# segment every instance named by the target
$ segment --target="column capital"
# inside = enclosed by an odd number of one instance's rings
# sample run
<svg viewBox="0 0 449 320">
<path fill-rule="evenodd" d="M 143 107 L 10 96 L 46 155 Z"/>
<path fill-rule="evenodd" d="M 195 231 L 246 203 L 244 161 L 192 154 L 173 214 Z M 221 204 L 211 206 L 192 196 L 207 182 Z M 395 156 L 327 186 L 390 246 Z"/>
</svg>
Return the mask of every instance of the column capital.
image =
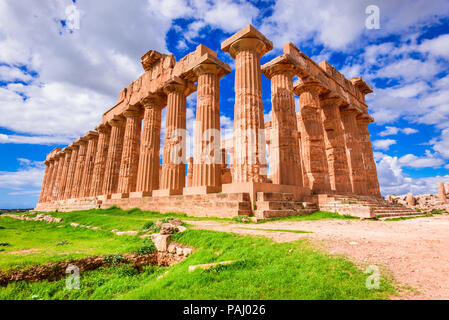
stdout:
<svg viewBox="0 0 449 320">
<path fill-rule="evenodd" d="M 142 98 L 140 102 L 144 109 L 145 108 L 156 108 L 163 109 L 167 103 L 166 99 L 167 100 L 165 96 L 161 94 L 149 94 L 146 98 Z"/>
<path fill-rule="evenodd" d="M 180 78 L 175 76 L 172 77 L 172 78 L 163 83 L 163 89 L 164 93 L 169 94 L 169 93 L 178 92 L 183 93 L 186 97 L 192 93 L 197 89 L 196 85 L 189 81 Z"/>
<path fill-rule="evenodd" d="M 201 63 L 199 64 L 193 68 L 193 72 L 197 77 L 204 74 L 214 74 L 221 78 L 226 75 L 230 73 L 231 71 L 228 65 L 223 63 L 222 64 L 210 63 Z"/>
<path fill-rule="evenodd" d="M 344 104 L 340 106 L 340 111 L 342 114 L 353 115 L 355 116 L 359 114 L 361 112 L 348 104 Z"/>
<path fill-rule="evenodd" d="M 123 116 L 126 118 L 137 118 L 142 117 L 142 113 L 141 110 L 132 108 L 132 109 L 125 110 L 123 113 Z"/>
<path fill-rule="evenodd" d="M 285 74 L 291 77 L 293 77 L 295 70 L 295 65 L 291 62 L 286 54 L 284 54 L 280 56 L 263 65 L 261 68 L 262 73 L 269 79 L 271 79 L 274 75 L 281 74 Z"/>
<path fill-rule="evenodd" d="M 84 136 L 87 140 L 90 140 L 98 138 L 99 135 L 98 132 L 94 131 L 87 131 Z"/>
<path fill-rule="evenodd" d="M 81 146 L 82 145 L 86 144 L 88 143 L 88 139 L 84 138 L 85 137 L 81 137 L 79 138 L 74 142 Z"/>
<path fill-rule="evenodd" d="M 111 126 L 107 123 L 103 124 L 101 124 L 96 127 L 95 126 L 95 130 L 99 133 L 107 133 L 111 131 Z"/>
<path fill-rule="evenodd" d="M 335 95 L 331 94 L 326 94 L 321 96 L 320 97 L 320 103 L 322 107 L 335 106 L 339 107 L 345 104 L 345 102 L 339 97 Z"/>
<path fill-rule="evenodd" d="M 363 114 L 359 114 L 356 119 L 358 123 L 365 124 L 367 125 L 375 121 L 374 120 L 369 114 L 366 113 L 366 114 L 361 113 Z"/>
<path fill-rule="evenodd" d="M 72 151 L 79 148 L 79 143 L 77 143 L 76 141 L 72 143 L 68 146 L 70 147 Z"/>
<path fill-rule="evenodd" d="M 273 49 L 273 43 L 269 40 L 260 32 L 251 25 L 248 25 L 236 33 L 232 36 L 221 43 L 221 49 L 226 52 L 227 52 L 235 59 L 238 52 L 245 50 L 253 50 L 259 53 L 260 57 Z"/>
<path fill-rule="evenodd" d="M 111 120 L 109 120 L 108 124 L 112 127 L 124 127 L 125 123 L 125 118 L 123 116 L 119 115 L 115 115 Z"/>
<path fill-rule="evenodd" d="M 298 79 L 294 84 L 293 86 L 293 90 L 295 94 L 295 95 L 299 96 L 303 93 L 305 92 L 309 92 L 313 94 L 314 96 L 318 96 L 326 91 L 326 89 L 325 88 L 321 86 L 319 82 L 314 80 L 310 81 L 307 81 L 307 79 Z"/>
</svg>

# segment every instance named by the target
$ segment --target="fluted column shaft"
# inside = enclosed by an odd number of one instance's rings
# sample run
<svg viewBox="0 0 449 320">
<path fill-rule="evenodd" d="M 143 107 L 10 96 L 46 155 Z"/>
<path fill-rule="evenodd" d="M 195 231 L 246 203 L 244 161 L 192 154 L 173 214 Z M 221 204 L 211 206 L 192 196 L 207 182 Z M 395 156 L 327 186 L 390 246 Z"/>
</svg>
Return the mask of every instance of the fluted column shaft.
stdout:
<svg viewBox="0 0 449 320">
<path fill-rule="evenodd" d="M 185 157 L 186 143 L 185 139 L 186 119 L 186 97 L 184 93 L 184 86 L 172 84 L 165 88 L 167 95 L 166 129 L 164 143 L 162 173 L 160 185 L 160 190 L 173 190 L 177 193 L 181 193 L 185 185 Z"/>
<path fill-rule="evenodd" d="M 50 199 L 52 201 L 58 200 L 57 199 L 59 183 L 62 173 L 64 158 L 63 154 L 57 154 L 55 158 L 55 171 L 53 177 Z"/>
<path fill-rule="evenodd" d="M 72 153 L 70 161 L 69 169 L 68 170 L 66 186 L 65 185 L 64 199 L 68 199 L 72 198 L 72 192 L 75 175 L 77 162 L 78 158 L 79 149 L 79 145 L 77 144 L 71 144 Z"/>
<path fill-rule="evenodd" d="M 139 165 L 136 191 L 141 192 L 151 192 L 159 188 L 160 149 L 161 123 L 161 111 L 164 105 L 163 102 L 156 98 L 149 98 L 143 100 L 144 112 L 143 128 L 142 137 L 142 141 L 140 150 Z"/>
<path fill-rule="evenodd" d="M 321 116 L 320 104 L 317 91 L 313 89 L 309 89 L 300 94 L 301 118 L 300 122 L 301 130 L 301 136 L 304 171 L 307 176 L 308 187 L 315 193 L 324 193 L 330 191 L 330 186 L 323 134 L 323 128 Z"/>
<path fill-rule="evenodd" d="M 111 130 L 109 125 L 98 126 L 97 129 L 99 135 L 97 147 L 97 151 L 95 157 L 94 164 L 94 168 L 92 176 L 91 189 L 89 196 L 97 196 L 102 194 L 103 188 L 103 183 L 105 179 L 104 173 L 105 173 L 106 162 L 108 153 Z"/>
<path fill-rule="evenodd" d="M 50 169 L 49 167 L 49 163 L 48 161 L 44 161 L 45 167 L 46 165 L 44 175 L 41 187 L 40 195 L 39 198 L 38 203 L 42 203 L 45 202 L 45 194 L 46 186 L 48 181 Z"/>
<path fill-rule="evenodd" d="M 201 65 L 194 70 L 198 75 L 197 103 L 196 116 L 196 125 L 195 129 L 194 150 L 193 174 L 191 187 L 204 186 L 221 187 L 221 155 L 219 149 L 221 144 L 220 133 L 219 87 L 218 68 L 214 65 Z"/>
<path fill-rule="evenodd" d="M 326 100 L 321 100 L 322 113 L 324 129 L 324 137 L 331 189 L 337 191 L 337 192 L 350 193 L 352 190 L 348 164 L 348 160 L 346 154 L 344 133 L 341 118 L 339 104 L 336 99 L 328 99 Z"/>
<path fill-rule="evenodd" d="M 53 178 L 54 172 L 54 159 L 50 159 L 48 160 L 49 164 L 49 168 L 48 177 L 45 186 L 44 194 L 43 199 L 44 202 L 49 202 L 50 200 L 50 194 L 51 186 Z"/>
<path fill-rule="evenodd" d="M 289 72 L 285 70 L 279 69 L 272 74 L 271 80 L 272 117 L 270 153 L 270 177 L 274 184 L 279 184 L 303 186 L 303 181 L 300 162 L 301 162 L 299 147 L 297 140 L 298 130 L 295 109 L 295 104 L 293 90 L 293 75 Z"/>
<path fill-rule="evenodd" d="M 195 158 L 191 157 L 188 159 L 187 168 L 186 185 L 186 187 L 191 187 L 193 183 L 193 171 L 194 159 Z"/>
<path fill-rule="evenodd" d="M 88 136 L 87 135 L 88 143 L 85 160 L 84 171 L 81 186 L 80 193 L 80 197 L 89 197 L 91 194 L 91 185 L 93 174 L 95 161 L 95 157 L 97 149 L 98 141 L 98 133 L 94 132 L 90 132 Z"/>
<path fill-rule="evenodd" d="M 132 110 L 134 111 L 126 111 L 124 114 L 126 121 L 124 137 L 122 158 L 121 162 L 118 186 L 118 192 L 124 194 L 136 191 L 138 169 L 140 148 L 141 128 L 142 125 L 141 112 Z"/>
<path fill-rule="evenodd" d="M 233 182 L 237 183 L 242 182 L 266 182 L 266 145 L 264 131 L 264 126 L 261 79 L 260 54 L 256 48 L 261 41 L 257 39 L 241 39 L 239 45 L 239 50 L 236 54 L 235 99 L 234 124 L 234 161 L 232 167 Z"/>
<path fill-rule="evenodd" d="M 357 112 L 356 110 L 348 109 L 341 109 L 341 115 L 343 127 L 344 128 L 346 152 L 347 156 L 352 188 L 352 193 L 359 195 L 367 195 L 367 188 L 365 171 L 361 146 L 358 139 L 358 128 L 356 120 Z"/>
<path fill-rule="evenodd" d="M 74 178 L 72 187 L 71 198 L 78 198 L 80 197 L 81 189 L 81 185 L 85 167 L 85 162 L 88 144 L 88 140 L 84 138 L 81 138 L 77 140 L 79 144 L 79 148 L 76 166 Z"/>
<path fill-rule="evenodd" d="M 106 163 L 105 174 L 105 179 L 103 189 L 103 195 L 109 195 L 117 192 L 118 183 L 120 168 L 121 159 L 123 151 L 124 129 L 124 123 L 123 119 L 118 119 L 110 121 L 111 128 L 112 126 L 108 154 Z"/>
<path fill-rule="evenodd" d="M 72 155 L 72 151 L 70 148 L 66 148 L 65 151 L 65 156 L 63 168 L 60 183 L 59 181 L 58 200 L 63 200 L 65 196 L 66 185 L 67 183 L 68 173 Z"/>
<path fill-rule="evenodd" d="M 360 143 L 362 148 L 364 164 L 365 174 L 366 172 L 367 193 L 370 195 L 381 197 L 380 190 L 378 179 L 377 170 L 376 164 L 374 160 L 373 150 L 371 140 L 368 126 L 371 121 L 372 120 L 364 118 L 357 120 L 358 128 L 359 126 Z"/>
</svg>

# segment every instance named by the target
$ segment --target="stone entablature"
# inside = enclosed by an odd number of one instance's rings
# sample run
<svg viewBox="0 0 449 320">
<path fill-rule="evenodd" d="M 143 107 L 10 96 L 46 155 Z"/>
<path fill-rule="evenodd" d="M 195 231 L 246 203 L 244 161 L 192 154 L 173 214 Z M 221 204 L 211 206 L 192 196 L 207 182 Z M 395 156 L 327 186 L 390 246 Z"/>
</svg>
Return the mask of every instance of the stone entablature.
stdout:
<svg viewBox="0 0 449 320">
<path fill-rule="evenodd" d="M 347 79 L 326 61 L 317 64 L 289 42 L 285 45 L 283 54 L 262 66 L 260 58 L 274 47 L 270 41 L 250 24 L 222 43 L 221 48 L 236 60 L 234 135 L 232 139 L 220 141 L 219 80 L 232 71 L 228 65 L 217 58 L 217 53 L 202 45 L 177 62 L 173 56 L 151 50 L 140 59 L 145 73 L 120 92 L 117 104 L 104 113 L 100 124 L 63 150 L 56 149 L 47 155 L 45 175 L 37 209 L 68 207 L 72 203 L 87 203 L 91 206 L 113 203 L 142 203 L 157 210 L 162 204 L 157 198 L 178 200 L 179 211 L 183 211 L 182 200 L 197 195 L 207 195 L 196 204 L 214 200 L 209 194 L 245 193 L 250 204 L 256 201 L 256 194 L 265 192 L 285 194 L 278 199 L 291 198 L 297 201 L 314 194 L 346 194 L 380 196 L 376 170 L 368 127 L 373 120 L 366 110 L 365 95 L 373 91 L 362 78 Z M 186 160 L 186 98 L 197 90 L 197 106 L 193 158 Z M 271 82 L 273 121 L 264 123 L 261 78 L 263 73 Z M 165 140 L 160 164 L 161 110 L 167 107 Z M 251 213 L 252 207 L 241 203 L 227 211 L 226 215 Z M 295 97 L 299 97 L 301 112 L 295 113 Z M 278 213 L 263 212 L 264 217 L 282 213 Z M 265 154 L 268 142 L 269 164 Z M 141 201 L 128 201 L 123 199 L 145 199 Z M 295 75 L 299 79 L 293 83 Z M 292 214 L 284 210 L 282 214 Z"/>
</svg>

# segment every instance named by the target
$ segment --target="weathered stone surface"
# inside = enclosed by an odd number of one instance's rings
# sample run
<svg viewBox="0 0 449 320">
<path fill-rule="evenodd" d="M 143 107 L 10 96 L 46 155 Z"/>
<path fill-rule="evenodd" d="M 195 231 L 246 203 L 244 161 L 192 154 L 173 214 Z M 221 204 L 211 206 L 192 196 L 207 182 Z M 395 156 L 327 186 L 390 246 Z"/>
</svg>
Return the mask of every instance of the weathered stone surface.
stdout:
<svg viewBox="0 0 449 320">
<path fill-rule="evenodd" d="M 274 47 L 270 41 L 250 24 L 222 43 L 222 50 L 229 53 L 236 63 L 235 82 L 234 137 L 221 142 L 220 127 L 219 80 L 232 71 L 228 65 L 217 58 L 217 53 L 202 44 L 177 62 L 174 56 L 151 50 L 141 58 L 144 73 L 120 92 L 117 103 L 105 112 L 95 132 L 90 132 L 63 150 L 55 149 L 46 157 L 44 178 L 37 208 L 41 210 L 81 210 L 116 205 L 126 209 L 136 207 L 160 211 L 185 212 L 192 215 L 228 217 L 255 214 L 253 203 L 258 192 L 293 195 L 292 201 L 302 202 L 307 197 L 335 194 L 363 195 L 380 198 L 379 187 L 368 126 L 373 120 L 367 112 L 365 95 L 373 91 L 361 77 L 347 79 L 325 60 L 318 65 L 291 43 L 284 45 L 284 53 L 261 67 L 260 58 Z M 186 182 L 186 97 L 197 90 L 197 102 L 193 160 L 189 162 Z M 261 71 L 271 80 L 272 120 L 265 124 L 262 98 Z M 167 105 L 165 138 L 161 167 L 159 163 L 162 109 Z M 262 216 L 275 217 L 276 211 L 268 201 L 268 208 L 261 208 Z M 266 141 L 268 142 L 270 179 L 267 178 Z M 443 187 L 438 203 L 445 204 L 447 196 Z M 299 96 L 300 112 L 295 114 L 295 95 Z M 277 214 L 283 214 L 289 210 L 279 210 Z M 178 225 L 177 231 L 186 229 Z M 301 210 L 313 210 L 314 206 Z M 293 84 L 294 76 L 299 79 Z"/>
</svg>

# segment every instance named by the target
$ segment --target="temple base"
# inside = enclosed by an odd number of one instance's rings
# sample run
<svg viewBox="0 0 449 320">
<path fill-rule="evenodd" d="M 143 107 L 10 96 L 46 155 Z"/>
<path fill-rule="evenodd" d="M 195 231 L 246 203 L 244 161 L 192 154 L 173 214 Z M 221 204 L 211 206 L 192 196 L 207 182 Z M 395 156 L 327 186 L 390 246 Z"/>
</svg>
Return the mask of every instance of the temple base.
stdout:
<svg viewBox="0 0 449 320">
<path fill-rule="evenodd" d="M 152 192 L 152 196 L 155 197 L 165 197 L 175 195 L 180 195 L 182 194 L 182 190 L 174 189 L 162 189 L 160 190 L 155 190 Z"/>
<path fill-rule="evenodd" d="M 222 191 L 222 187 L 216 186 L 198 186 L 194 187 L 187 187 L 183 189 L 183 195 L 187 195 L 204 194 L 218 193 Z"/>
</svg>

